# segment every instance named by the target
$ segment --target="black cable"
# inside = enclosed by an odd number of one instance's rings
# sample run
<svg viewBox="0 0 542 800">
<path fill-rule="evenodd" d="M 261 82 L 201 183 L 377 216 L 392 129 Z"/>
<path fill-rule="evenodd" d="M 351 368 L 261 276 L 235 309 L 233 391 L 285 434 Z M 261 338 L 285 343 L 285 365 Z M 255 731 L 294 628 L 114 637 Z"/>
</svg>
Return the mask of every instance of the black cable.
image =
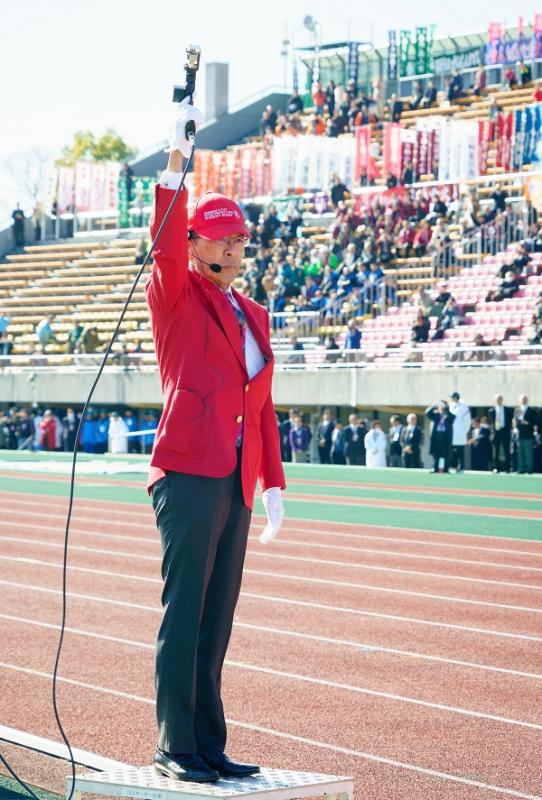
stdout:
<svg viewBox="0 0 542 800">
<path fill-rule="evenodd" d="M 28 793 L 35 800 L 43 800 L 20 778 L 10 766 L 0 752 L 0 759 L 3 763 L 9 772 L 13 777 Z"/>
<path fill-rule="evenodd" d="M 57 685 L 57 674 L 65 631 L 67 602 L 67 560 L 69 531 L 72 513 L 79 435 L 95 390 L 122 324 L 125 315 L 138 283 L 161 235 L 162 231 L 175 204 L 178 196 L 184 185 L 186 175 L 191 164 L 195 147 L 195 139 L 192 134 L 189 138 L 192 148 L 183 171 L 179 185 L 159 227 L 154 239 L 136 276 L 120 314 L 115 329 L 107 346 L 101 363 L 84 405 L 76 431 L 72 463 L 68 508 L 64 540 L 62 594 L 62 610 L 60 631 L 54 665 L 52 689 L 52 705 L 58 729 L 69 752 L 72 776 L 72 784 L 67 800 L 72 800 L 75 786 L 75 762 L 71 746 L 63 727 L 57 705 L 56 691 Z M 0 753 L 0 758 L 11 774 L 35 800 L 40 800 L 17 775 Z"/>
</svg>

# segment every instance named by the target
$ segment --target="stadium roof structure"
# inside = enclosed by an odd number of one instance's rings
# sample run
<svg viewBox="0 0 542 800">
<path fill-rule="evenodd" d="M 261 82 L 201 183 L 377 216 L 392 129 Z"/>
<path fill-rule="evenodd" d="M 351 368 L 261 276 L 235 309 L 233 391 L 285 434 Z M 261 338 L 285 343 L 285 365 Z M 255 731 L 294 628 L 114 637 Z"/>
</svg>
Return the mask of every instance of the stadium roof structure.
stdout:
<svg viewBox="0 0 542 800">
<path fill-rule="evenodd" d="M 477 48 L 485 47 L 488 43 L 488 31 L 441 36 L 434 38 L 432 44 L 432 59 L 446 56 L 451 56 Z M 342 82 L 348 66 L 348 51 L 350 42 L 345 41 L 330 43 L 324 43 L 319 46 L 320 56 L 320 70 L 333 79 Z M 375 47 L 372 42 L 362 41 L 358 43 L 358 63 L 360 74 L 359 82 L 362 83 L 370 77 L 384 76 L 384 69 L 387 61 L 388 49 L 387 45 Z M 529 39 L 533 33 L 533 28 L 532 24 L 526 24 L 521 32 L 517 26 L 505 27 L 505 40 L 512 40 L 520 38 L 520 32 L 524 38 Z M 295 48 L 302 62 L 308 69 L 312 70 L 315 58 L 315 45 Z M 409 74 L 408 79 L 418 76 Z"/>
</svg>

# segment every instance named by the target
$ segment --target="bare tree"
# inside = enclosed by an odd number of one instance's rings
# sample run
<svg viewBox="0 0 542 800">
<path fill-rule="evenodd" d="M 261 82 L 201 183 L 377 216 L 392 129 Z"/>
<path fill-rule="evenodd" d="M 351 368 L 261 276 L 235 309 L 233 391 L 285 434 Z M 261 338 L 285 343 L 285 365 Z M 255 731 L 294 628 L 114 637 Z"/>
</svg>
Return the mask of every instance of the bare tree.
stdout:
<svg viewBox="0 0 542 800">
<path fill-rule="evenodd" d="M 13 183 L 17 195 L 15 199 L 19 202 L 22 208 L 34 207 L 44 190 L 46 173 L 50 160 L 47 152 L 36 148 L 30 149 L 10 156 L 4 160 L 4 170 Z"/>
</svg>

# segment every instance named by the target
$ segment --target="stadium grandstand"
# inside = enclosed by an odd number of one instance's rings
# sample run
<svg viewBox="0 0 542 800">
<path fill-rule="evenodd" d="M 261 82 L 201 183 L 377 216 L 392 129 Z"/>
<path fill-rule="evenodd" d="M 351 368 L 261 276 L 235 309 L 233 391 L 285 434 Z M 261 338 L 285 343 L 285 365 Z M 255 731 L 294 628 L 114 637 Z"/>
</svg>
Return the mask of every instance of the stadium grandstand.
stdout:
<svg viewBox="0 0 542 800">
<path fill-rule="evenodd" d="M 191 178 L 196 195 L 209 188 L 237 197 L 244 205 L 252 235 L 236 287 L 269 308 L 277 364 L 276 395 L 281 410 L 300 405 L 316 418 L 322 406 L 363 410 L 366 415 L 424 409 L 453 384 L 462 388 L 473 408 L 486 407 L 514 375 L 512 405 L 520 390 L 542 405 L 536 372 L 542 365 L 542 169 L 540 160 L 542 125 L 541 38 L 534 26 L 432 40 L 426 29 L 399 44 L 393 39 L 381 50 L 342 42 L 298 51 L 300 69 L 306 69 L 305 90 L 288 95 L 267 90 L 243 109 L 226 109 L 220 99 L 226 77 L 223 65 L 210 65 L 214 93 Z M 166 160 L 161 146 L 124 165 L 62 167 L 48 182 L 44 208 L 54 204 L 55 214 L 42 214 L 39 242 L 6 252 L 0 267 L 0 303 L 5 326 L 1 341 L 2 380 L 16 380 L 17 394 L 11 402 L 61 402 L 76 402 L 77 374 L 93 369 L 110 335 L 148 242 L 147 228 L 156 179 Z M 129 374 L 141 406 L 159 407 L 152 338 L 142 283 L 134 295 L 108 369 Z M 123 384 L 108 376 L 104 397 L 124 403 Z M 109 197 L 109 208 L 97 207 L 90 197 Z M 411 368 L 422 370 L 412 390 Z M 28 385 L 27 372 L 39 376 Z M 62 390 L 51 389 L 61 379 Z"/>
</svg>

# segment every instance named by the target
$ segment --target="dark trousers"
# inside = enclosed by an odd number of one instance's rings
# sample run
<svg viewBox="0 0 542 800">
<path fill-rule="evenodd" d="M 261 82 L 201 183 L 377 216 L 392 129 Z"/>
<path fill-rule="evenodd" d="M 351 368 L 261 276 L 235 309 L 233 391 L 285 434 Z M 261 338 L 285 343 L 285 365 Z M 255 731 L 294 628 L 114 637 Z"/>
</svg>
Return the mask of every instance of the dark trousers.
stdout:
<svg viewBox="0 0 542 800">
<path fill-rule="evenodd" d="M 330 455 L 331 445 L 326 445 L 324 446 L 318 446 L 319 462 L 322 464 L 330 464 Z"/>
<path fill-rule="evenodd" d="M 435 471 L 439 471 L 439 462 L 442 457 L 444 460 L 444 471 L 447 472 L 449 468 L 451 451 L 450 441 L 446 433 L 442 432 L 436 432 L 432 445 L 431 451 L 434 459 L 434 467 Z"/>
<path fill-rule="evenodd" d="M 464 446 L 454 445 L 452 448 L 452 467 L 458 470 L 463 470 L 465 462 L 465 456 L 464 452 L 465 450 Z"/>
<path fill-rule="evenodd" d="M 519 439 L 518 444 L 518 473 L 527 473 L 532 474 L 533 470 L 533 459 L 534 439 Z"/>
<path fill-rule="evenodd" d="M 220 692 L 222 667 L 230 637 L 234 613 L 240 590 L 251 513 L 242 500 L 239 463 L 234 472 L 225 478 L 214 478 L 169 472 L 153 486 L 152 497 L 163 553 L 162 574 L 164 585 L 162 597 L 163 617 L 157 640 L 155 681 L 156 685 L 156 710 L 159 735 L 158 747 L 169 753 L 187 753 L 225 749 L 227 732 Z"/>
<path fill-rule="evenodd" d="M 504 455 L 504 468 L 507 473 L 510 468 L 510 432 L 506 429 L 503 428 L 495 432 L 493 441 L 494 459 L 494 468 L 498 470 L 500 467 L 500 451 L 502 447 L 503 457 Z"/>
<path fill-rule="evenodd" d="M 418 451 L 413 451 L 412 453 L 408 453 L 404 452 L 404 463 L 406 468 L 420 468 L 420 456 Z"/>
</svg>

